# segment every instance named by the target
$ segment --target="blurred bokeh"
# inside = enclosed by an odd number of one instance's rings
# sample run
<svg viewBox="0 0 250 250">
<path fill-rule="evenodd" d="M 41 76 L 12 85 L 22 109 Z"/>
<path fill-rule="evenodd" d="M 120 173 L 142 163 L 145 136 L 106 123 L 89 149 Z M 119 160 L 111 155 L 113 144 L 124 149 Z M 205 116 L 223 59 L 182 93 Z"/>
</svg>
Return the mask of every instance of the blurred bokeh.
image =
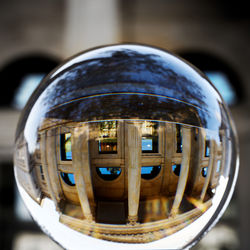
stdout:
<svg viewBox="0 0 250 250">
<path fill-rule="evenodd" d="M 27 99 L 42 78 L 65 59 L 83 50 L 102 45 L 125 42 L 133 42 L 154 45 L 178 54 L 195 65 L 207 75 L 219 90 L 230 107 L 238 131 L 240 150 L 240 171 L 235 193 L 231 202 L 223 217 L 215 227 L 192 249 L 201 250 L 248 250 L 250 245 L 249 233 L 250 229 L 250 218 L 249 214 L 250 204 L 250 168 L 248 168 L 250 147 L 250 51 L 249 47 L 250 41 L 250 17 L 247 1 L 191 0 L 187 1 L 181 0 L 73 0 L 0 0 L 0 81 L 1 87 L 0 112 L 0 250 L 38 250 L 43 249 L 54 250 L 62 248 L 44 235 L 29 216 L 17 193 L 13 173 L 13 147 L 15 130 L 20 113 Z"/>
</svg>

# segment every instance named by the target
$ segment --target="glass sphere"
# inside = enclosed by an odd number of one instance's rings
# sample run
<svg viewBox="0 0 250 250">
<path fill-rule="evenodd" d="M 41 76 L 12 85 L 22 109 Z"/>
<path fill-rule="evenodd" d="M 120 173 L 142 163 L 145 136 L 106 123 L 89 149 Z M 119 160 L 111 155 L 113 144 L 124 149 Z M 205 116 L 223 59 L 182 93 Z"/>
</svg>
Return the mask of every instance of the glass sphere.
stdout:
<svg viewBox="0 0 250 250">
<path fill-rule="evenodd" d="M 228 204 L 236 182 L 238 167 L 238 157 L 237 138 L 234 126 L 227 108 L 219 93 L 204 75 L 193 66 L 169 52 L 146 46 L 129 44 L 108 46 L 94 49 L 77 55 L 58 67 L 43 80 L 31 97 L 22 114 L 16 131 L 14 165 L 16 179 L 21 195 L 33 218 L 49 236 L 67 249 L 174 249 L 189 248 L 216 223 Z"/>
</svg>

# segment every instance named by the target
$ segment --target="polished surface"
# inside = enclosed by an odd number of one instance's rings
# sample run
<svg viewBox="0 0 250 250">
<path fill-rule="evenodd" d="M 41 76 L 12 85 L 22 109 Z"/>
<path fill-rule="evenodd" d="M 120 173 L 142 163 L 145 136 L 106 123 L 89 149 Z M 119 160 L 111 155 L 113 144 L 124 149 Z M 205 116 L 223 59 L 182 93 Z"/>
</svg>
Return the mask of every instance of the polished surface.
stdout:
<svg viewBox="0 0 250 250">
<path fill-rule="evenodd" d="M 217 221 L 228 204 L 234 187 L 238 169 L 238 158 L 237 139 L 233 123 L 221 96 L 204 75 L 192 66 L 172 54 L 158 49 L 140 45 L 114 45 L 88 51 L 78 55 L 66 62 L 45 78 L 29 101 L 21 116 L 16 134 L 15 171 L 18 185 L 24 199 L 34 218 L 50 236 L 67 248 L 77 248 L 87 240 L 93 249 L 98 249 L 103 245 L 108 248 L 155 249 L 177 249 L 191 246 Z M 67 230 L 77 239 L 74 247 L 70 246 L 63 237 Z M 48 225 L 49 219 L 54 212 L 58 216 L 54 229 Z M 57 227 L 66 230 L 60 235 L 56 234 Z"/>
</svg>

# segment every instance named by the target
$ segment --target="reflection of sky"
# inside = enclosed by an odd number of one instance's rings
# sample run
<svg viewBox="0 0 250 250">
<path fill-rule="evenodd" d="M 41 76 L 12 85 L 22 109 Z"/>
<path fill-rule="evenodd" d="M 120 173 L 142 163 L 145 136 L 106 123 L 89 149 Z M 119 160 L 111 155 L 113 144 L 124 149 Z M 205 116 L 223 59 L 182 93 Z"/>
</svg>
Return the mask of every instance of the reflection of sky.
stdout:
<svg viewBox="0 0 250 250">
<path fill-rule="evenodd" d="M 173 55 L 154 48 L 132 45 L 121 45 L 102 48 L 88 52 L 75 58 L 67 63 L 55 72 L 53 76 L 59 73 L 67 77 L 68 87 L 67 94 L 70 99 L 70 92 L 76 88 L 80 81 L 84 79 L 85 90 L 89 91 L 89 89 L 99 85 L 95 91 L 97 94 L 99 87 L 105 92 L 104 88 L 109 83 L 127 82 L 140 83 L 148 83 L 140 86 L 145 88 L 145 93 L 150 93 L 146 90 L 155 91 L 149 88 L 160 87 L 160 93 L 169 97 L 174 97 L 181 100 L 190 102 L 195 105 L 203 105 L 206 110 L 208 104 L 212 110 L 218 109 L 215 99 L 219 102 L 220 98 L 209 83 L 194 69 Z M 70 70 L 64 72 L 62 71 L 71 66 Z M 121 88 L 117 92 L 126 90 Z M 93 74 L 93 72 L 98 72 L 98 74 Z M 70 83 L 73 79 L 74 83 Z M 128 92 L 132 89 L 127 89 Z M 138 91 L 133 89 L 136 93 Z M 144 90 L 138 90 L 140 92 Z"/>
<path fill-rule="evenodd" d="M 235 92 L 232 87 L 228 78 L 223 72 L 209 71 L 205 72 L 205 73 L 210 80 L 215 86 L 218 90 L 227 104 L 230 105 L 234 104 L 236 101 L 236 96 Z"/>
<path fill-rule="evenodd" d="M 152 139 L 142 139 L 142 148 L 143 152 L 145 150 L 152 150 Z"/>
<path fill-rule="evenodd" d="M 115 170 L 115 173 L 117 175 L 119 175 L 121 172 L 120 168 L 105 168 L 99 167 L 98 169 L 100 170 L 101 174 L 105 175 L 109 175 L 114 174 L 113 172 L 112 174 L 112 170 Z"/>
<path fill-rule="evenodd" d="M 221 161 L 219 160 L 217 161 L 217 165 L 216 172 L 219 173 L 220 171 L 221 165 Z"/>
<path fill-rule="evenodd" d="M 69 151 L 67 152 L 66 153 L 66 159 L 68 160 L 72 160 L 72 153 L 73 152 Z"/>
<path fill-rule="evenodd" d="M 68 175 L 69 179 L 72 184 L 75 184 L 74 174 L 70 173 L 68 173 Z"/>
<path fill-rule="evenodd" d="M 72 173 L 67 173 L 61 172 L 61 176 L 66 183 L 69 184 L 75 185 L 75 181 L 74 174 Z"/>
<path fill-rule="evenodd" d="M 45 74 L 39 73 L 35 74 L 30 74 L 24 77 L 21 82 L 15 94 L 13 102 L 14 107 L 20 109 L 24 108 L 25 105 L 31 95 L 35 89 L 41 81 Z"/>
<path fill-rule="evenodd" d="M 37 132 L 42 120 L 51 109 L 57 105 L 62 105 L 66 107 L 70 105 L 73 107 L 68 113 L 60 107 L 57 114 L 63 113 L 66 115 L 52 118 L 66 119 L 67 120 L 77 118 L 84 108 L 77 103 L 80 98 L 102 94 L 122 92 L 158 95 L 177 101 L 176 106 L 187 104 L 191 108 L 198 107 L 199 117 L 203 126 L 217 130 L 221 124 L 220 97 L 208 81 L 191 67 L 172 55 L 163 51 L 154 48 L 130 45 L 122 45 L 103 48 L 88 52 L 73 59 L 56 71 L 48 81 L 52 81 L 49 85 L 40 95 L 32 109 L 26 123 L 24 134 L 28 143 L 29 151 L 33 152 L 35 147 Z M 102 114 L 108 111 L 102 109 L 97 110 Z M 122 107 L 122 102 L 118 107 Z M 109 116 L 107 119 L 114 118 Z M 115 117 L 118 119 L 123 117 Z"/>
<path fill-rule="evenodd" d="M 144 166 L 142 167 L 141 168 L 141 174 L 151 174 L 152 170 L 153 170 L 153 166 L 145 166 L 147 167 Z"/>
</svg>

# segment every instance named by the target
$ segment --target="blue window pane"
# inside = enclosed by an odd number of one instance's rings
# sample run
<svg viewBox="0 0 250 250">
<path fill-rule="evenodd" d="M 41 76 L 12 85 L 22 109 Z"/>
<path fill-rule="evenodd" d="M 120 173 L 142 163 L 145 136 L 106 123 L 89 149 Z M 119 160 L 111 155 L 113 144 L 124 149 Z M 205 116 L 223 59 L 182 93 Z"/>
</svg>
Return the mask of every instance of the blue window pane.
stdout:
<svg viewBox="0 0 250 250">
<path fill-rule="evenodd" d="M 219 173 L 220 171 L 221 165 L 221 161 L 219 160 L 217 161 L 217 165 L 216 172 Z"/>
<path fill-rule="evenodd" d="M 148 166 L 150 167 L 142 167 L 141 170 L 141 174 L 150 174 L 152 172 L 153 168 L 153 166 Z"/>
<path fill-rule="evenodd" d="M 205 157 L 209 157 L 210 155 L 210 143 L 207 139 L 205 142 Z"/>
<path fill-rule="evenodd" d="M 148 151 L 148 150 L 152 151 L 153 147 L 153 139 L 146 139 L 142 138 L 142 151 Z"/>
<path fill-rule="evenodd" d="M 72 160 L 72 152 L 70 151 L 71 152 L 66 152 L 66 159 L 68 160 Z"/>
<path fill-rule="evenodd" d="M 71 133 L 64 133 L 66 134 L 61 134 L 60 140 L 61 156 L 61 160 L 64 161 L 71 161 L 72 159 L 71 141 Z"/>
<path fill-rule="evenodd" d="M 175 175 L 178 176 L 180 175 L 181 168 L 181 164 L 174 164 L 176 165 L 172 165 L 172 170 Z"/>
<path fill-rule="evenodd" d="M 158 125 L 160 125 L 156 122 L 146 121 L 142 123 L 142 153 L 158 153 Z"/>
<path fill-rule="evenodd" d="M 207 176 L 208 168 L 209 167 L 206 167 L 202 168 L 201 172 L 203 177 L 206 177 Z"/>
<path fill-rule="evenodd" d="M 66 173 L 62 172 L 60 173 L 63 180 L 67 185 L 71 186 L 75 186 L 75 182 L 74 175 L 73 173 Z"/>
<path fill-rule="evenodd" d="M 68 174 L 69 179 L 72 184 L 75 185 L 75 181 L 74 176 L 71 172 L 70 174 Z"/>
</svg>

